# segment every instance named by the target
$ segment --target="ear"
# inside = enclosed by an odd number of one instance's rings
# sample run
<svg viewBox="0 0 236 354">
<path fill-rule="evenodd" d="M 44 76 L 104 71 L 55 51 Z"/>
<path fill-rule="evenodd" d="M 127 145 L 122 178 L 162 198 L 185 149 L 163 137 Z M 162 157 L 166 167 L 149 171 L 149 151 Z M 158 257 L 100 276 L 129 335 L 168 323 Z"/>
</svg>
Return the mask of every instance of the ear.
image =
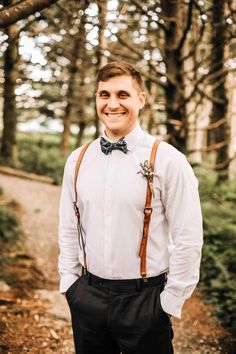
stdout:
<svg viewBox="0 0 236 354">
<path fill-rule="evenodd" d="M 143 91 L 142 90 L 139 94 L 140 108 L 141 110 L 144 106 L 146 101 L 146 93 Z"/>
</svg>

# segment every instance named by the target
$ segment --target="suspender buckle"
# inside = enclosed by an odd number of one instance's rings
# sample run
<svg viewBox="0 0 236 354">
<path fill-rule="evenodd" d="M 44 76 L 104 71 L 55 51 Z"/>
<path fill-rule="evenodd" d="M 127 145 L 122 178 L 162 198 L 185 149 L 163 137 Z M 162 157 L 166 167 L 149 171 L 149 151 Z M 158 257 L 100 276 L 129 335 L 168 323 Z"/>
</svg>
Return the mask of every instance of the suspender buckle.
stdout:
<svg viewBox="0 0 236 354">
<path fill-rule="evenodd" d="M 150 214 L 148 215 L 152 214 L 152 209 L 153 211 L 152 207 L 145 207 L 143 212 L 144 212 L 145 215 Z"/>
<path fill-rule="evenodd" d="M 141 273 L 142 278 L 143 282 L 147 283 L 148 281 L 147 274 L 145 273 Z"/>
</svg>

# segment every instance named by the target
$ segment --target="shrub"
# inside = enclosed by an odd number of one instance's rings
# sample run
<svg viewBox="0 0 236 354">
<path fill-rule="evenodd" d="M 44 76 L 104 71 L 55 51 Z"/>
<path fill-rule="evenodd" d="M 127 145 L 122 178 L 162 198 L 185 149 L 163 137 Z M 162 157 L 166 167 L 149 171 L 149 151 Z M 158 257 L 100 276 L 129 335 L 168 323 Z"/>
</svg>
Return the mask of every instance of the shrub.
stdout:
<svg viewBox="0 0 236 354">
<path fill-rule="evenodd" d="M 18 225 L 18 223 L 15 216 L 11 210 L 8 207 L 4 206 L 0 206 L 0 226 L 1 224 L 0 231 L 0 241 L 3 242 L 15 242 L 19 237 L 20 233 L 20 229 Z"/>
<path fill-rule="evenodd" d="M 202 263 L 201 272 L 201 286 L 208 300 L 215 305 L 216 313 L 222 322 L 230 328 L 236 334 L 236 278 L 235 280 L 236 269 L 236 181 L 229 181 L 221 182 L 220 184 L 216 183 L 218 177 L 213 173 L 208 173 L 203 175 L 201 170 L 198 174 L 200 179 L 200 192 L 203 215 L 204 235 L 204 242 Z"/>
<path fill-rule="evenodd" d="M 66 158 L 62 153 L 59 148 L 59 137 L 55 135 L 47 135 L 35 134 L 31 136 L 26 134 L 20 135 L 19 142 L 19 155 L 20 167 L 24 170 L 28 172 L 32 172 L 41 175 L 52 177 L 54 180 L 55 184 L 60 184 L 62 179 L 64 166 Z"/>
</svg>

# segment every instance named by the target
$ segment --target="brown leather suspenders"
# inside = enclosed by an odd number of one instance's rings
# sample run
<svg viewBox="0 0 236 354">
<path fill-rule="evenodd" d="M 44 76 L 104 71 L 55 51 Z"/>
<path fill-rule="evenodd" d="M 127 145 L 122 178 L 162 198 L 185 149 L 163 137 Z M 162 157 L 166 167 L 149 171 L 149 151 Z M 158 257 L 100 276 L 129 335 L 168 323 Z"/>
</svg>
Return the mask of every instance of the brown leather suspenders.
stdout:
<svg viewBox="0 0 236 354">
<path fill-rule="evenodd" d="M 74 180 L 74 191 L 75 199 L 73 203 L 75 213 L 77 220 L 78 239 L 82 241 L 82 245 L 84 260 L 84 272 L 86 275 L 87 265 L 86 258 L 85 245 L 85 241 L 83 238 L 81 227 L 80 216 L 79 208 L 77 204 L 78 197 L 77 194 L 77 189 L 76 187 L 78 175 L 81 163 L 85 153 L 90 144 L 91 143 L 87 143 L 82 149 L 78 158 L 75 169 Z"/>
<path fill-rule="evenodd" d="M 144 217 L 143 232 L 140 249 L 139 254 L 141 259 L 140 268 L 140 273 L 142 278 L 147 282 L 146 263 L 147 242 L 148 238 L 149 227 L 152 211 L 151 203 L 152 197 L 152 191 L 149 183 L 147 183 L 146 200 L 144 211 Z M 84 269 L 86 274 L 87 267 L 85 247 L 85 242 L 82 235 L 81 228 L 79 208 L 77 205 L 78 196 L 77 195 L 77 189 L 76 187 L 78 175 L 81 163 L 84 155 L 87 149 L 90 144 L 88 142 L 82 149 L 78 158 L 75 169 L 74 180 L 74 189 L 75 199 L 73 203 L 74 209 L 77 220 L 78 236 L 80 241 L 81 237 L 84 259 Z M 154 172 L 154 168 L 157 149 L 160 141 L 156 140 L 153 145 L 150 158 L 149 165 L 153 173 Z"/>
<path fill-rule="evenodd" d="M 144 280 L 145 281 L 147 280 L 146 265 L 146 257 L 147 243 L 148 237 L 149 227 L 152 211 L 151 203 L 152 197 L 152 193 L 151 188 L 149 183 L 147 183 L 146 200 L 144 211 L 144 215 L 143 232 L 140 249 L 139 253 L 139 257 L 141 258 L 140 268 L 140 272 L 141 276 Z M 153 173 L 154 171 L 155 159 L 158 146 L 160 142 L 157 139 L 153 145 L 150 158 L 149 165 L 152 171 Z"/>
</svg>

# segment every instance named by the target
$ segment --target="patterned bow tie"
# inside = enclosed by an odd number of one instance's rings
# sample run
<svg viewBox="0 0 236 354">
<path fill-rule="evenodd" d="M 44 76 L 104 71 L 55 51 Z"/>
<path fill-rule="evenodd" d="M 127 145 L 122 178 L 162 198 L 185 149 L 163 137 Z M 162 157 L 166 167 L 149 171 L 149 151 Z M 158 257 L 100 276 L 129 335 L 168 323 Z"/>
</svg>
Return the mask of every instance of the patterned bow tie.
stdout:
<svg viewBox="0 0 236 354">
<path fill-rule="evenodd" d="M 106 155 L 107 155 L 113 151 L 111 150 L 119 150 L 125 153 L 126 154 L 128 150 L 126 141 L 122 138 L 116 142 L 112 143 L 108 141 L 102 137 L 101 136 L 100 143 L 102 152 Z"/>
</svg>

